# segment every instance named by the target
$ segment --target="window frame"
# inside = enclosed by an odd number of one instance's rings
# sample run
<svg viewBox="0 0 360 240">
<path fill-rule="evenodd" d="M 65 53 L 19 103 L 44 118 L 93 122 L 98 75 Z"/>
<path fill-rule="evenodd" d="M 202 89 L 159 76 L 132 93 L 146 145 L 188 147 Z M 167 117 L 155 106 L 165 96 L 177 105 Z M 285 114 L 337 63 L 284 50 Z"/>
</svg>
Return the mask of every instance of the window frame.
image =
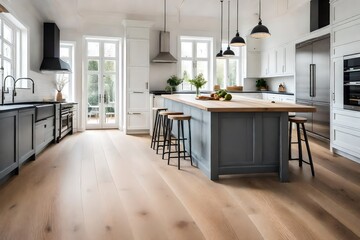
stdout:
<svg viewBox="0 0 360 240">
<path fill-rule="evenodd" d="M 235 56 L 231 57 L 225 57 L 221 59 L 216 59 L 215 57 L 216 67 L 216 72 L 215 70 L 216 76 L 216 84 L 219 84 L 221 88 L 225 88 L 231 85 L 228 85 L 229 80 L 230 64 L 230 60 L 236 60 L 237 62 L 236 67 L 237 71 L 235 74 L 236 78 L 235 83 L 237 85 L 243 85 L 243 75 L 244 77 L 243 70 L 243 59 L 242 55 L 244 50 L 243 46 L 242 48 L 232 48 L 235 54 Z M 217 69 L 218 71 L 218 61 L 225 61 L 224 68 L 224 76 L 225 80 L 223 84 L 221 86 L 218 81 L 218 77 L 217 79 L 218 74 Z M 222 45 L 222 49 L 227 49 L 228 45 L 228 43 L 223 43 Z"/>
<path fill-rule="evenodd" d="M 213 83 L 213 37 L 185 36 L 179 36 L 179 51 L 180 55 L 179 60 L 180 64 L 178 66 L 178 75 L 183 77 L 182 61 L 192 61 L 192 75 L 188 77 L 191 79 L 197 75 L 198 70 L 197 61 L 207 61 L 207 74 L 208 78 L 206 79 L 207 83 L 203 89 L 204 90 L 211 90 Z M 192 57 L 184 57 L 181 55 L 182 51 L 182 42 L 187 42 L 192 44 Z M 197 57 L 197 43 L 207 43 L 207 57 Z M 179 87 L 181 91 L 193 91 L 196 89 L 192 85 L 188 85 L 184 81 Z"/>
<path fill-rule="evenodd" d="M 74 81 L 75 65 L 75 49 L 76 45 L 75 42 L 67 41 L 60 41 L 60 59 L 68 63 L 72 71 L 73 72 L 67 73 L 57 73 L 56 75 L 56 79 L 57 79 L 63 76 L 60 75 L 67 74 L 69 78 L 69 82 L 65 85 L 64 89 L 66 88 L 65 94 L 65 98 L 67 93 L 67 101 L 74 101 L 75 95 L 75 85 Z M 67 57 L 61 56 L 61 48 L 65 48 L 69 49 L 69 57 Z"/>
</svg>

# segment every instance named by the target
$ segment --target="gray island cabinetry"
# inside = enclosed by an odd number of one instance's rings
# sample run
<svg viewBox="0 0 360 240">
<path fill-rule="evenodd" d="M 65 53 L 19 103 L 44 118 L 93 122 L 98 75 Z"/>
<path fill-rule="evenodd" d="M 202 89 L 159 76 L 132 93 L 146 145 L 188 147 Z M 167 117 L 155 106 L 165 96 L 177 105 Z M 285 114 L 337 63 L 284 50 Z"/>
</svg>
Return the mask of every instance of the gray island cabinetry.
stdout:
<svg viewBox="0 0 360 240">
<path fill-rule="evenodd" d="M 35 158 L 35 136 L 34 132 L 35 116 L 35 109 L 33 108 L 29 108 L 31 109 L 19 110 L 19 164 L 21 165 L 22 163 L 30 158 L 34 160 Z"/>
<path fill-rule="evenodd" d="M 281 181 L 288 181 L 288 112 L 313 112 L 317 110 L 313 107 L 289 103 L 280 103 L 237 96 L 234 96 L 231 101 L 207 101 L 195 100 L 195 96 L 190 94 L 184 95 L 162 95 L 165 100 L 164 104 L 170 111 L 179 111 L 191 116 L 192 148 L 192 154 L 195 164 L 212 180 L 218 179 L 219 175 L 230 174 L 253 173 L 278 172 Z M 187 145 L 185 149 L 189 149 Z"/>
</svg>

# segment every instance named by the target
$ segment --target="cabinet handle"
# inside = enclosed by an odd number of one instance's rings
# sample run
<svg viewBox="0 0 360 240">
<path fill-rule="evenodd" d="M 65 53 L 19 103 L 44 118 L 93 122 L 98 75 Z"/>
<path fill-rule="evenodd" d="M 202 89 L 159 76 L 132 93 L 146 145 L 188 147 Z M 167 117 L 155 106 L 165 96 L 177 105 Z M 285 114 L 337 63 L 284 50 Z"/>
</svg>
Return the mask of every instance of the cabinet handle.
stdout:
<svg viewBox="0 0 360 240">
<path fill-rule="evenodd" d="M 141 113 L 133 112 L 134 113 L 128 112 L 129 115 L 141 115 Z"/>
<path fill-rule="evenodd" d="M 149 83 L 147 81 L 145 84 L 146 89 L 149 89 Z"/>
<path fill-rule="evenodd" d="M 144 92 L 133 91 L 133 93 L 139 94 L 143 94 Z"/>
<path fill-rule="evenodd" d="M 48 126 L 45 124 L 44 127 L 45 128 Z"/>
</svg>

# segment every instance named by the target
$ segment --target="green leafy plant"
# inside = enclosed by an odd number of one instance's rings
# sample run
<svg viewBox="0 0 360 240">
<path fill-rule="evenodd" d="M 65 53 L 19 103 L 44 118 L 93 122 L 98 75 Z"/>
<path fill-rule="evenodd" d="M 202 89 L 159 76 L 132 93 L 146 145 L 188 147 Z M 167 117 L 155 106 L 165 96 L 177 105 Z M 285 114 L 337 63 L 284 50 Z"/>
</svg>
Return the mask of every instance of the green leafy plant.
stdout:
<svg viewBox="0 0 360 240">
<path fill-rule="evenodd" d="M 201 73 L 197 75 L 196 75 L 194 79 L 189 79 L 188 81 L 191 85 L 195 86 L 196 90 L 196 96 L 199 96 L 199 89 L 204 86 L 207 82 L 203 76 L 203 74 Z"/>
<path fill-rule="evenodd" d="M 183 79 L 176 76 L 177 75 L 172 75 L 167 81 L 168 86 L 166 86 L 165 90 L 168 91 L 175 91 L 177 86 L 181 84 L 182 82 L 183 84 Z"/>
<path fill-rule="evenodd" d="M 267 87 L 267 83 L 265 79 L 261 78 L 262 79 L 258 79 L 256 82 L 256 85 L 257 89 L 267 89 L 268 85 Z"/>
</svg>

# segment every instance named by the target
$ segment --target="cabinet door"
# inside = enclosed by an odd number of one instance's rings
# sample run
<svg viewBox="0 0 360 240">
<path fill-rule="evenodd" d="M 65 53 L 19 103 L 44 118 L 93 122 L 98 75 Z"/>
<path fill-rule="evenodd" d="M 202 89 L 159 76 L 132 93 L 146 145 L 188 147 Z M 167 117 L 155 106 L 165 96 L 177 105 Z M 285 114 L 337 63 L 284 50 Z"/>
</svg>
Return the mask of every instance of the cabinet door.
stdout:
<svg viewBox="0 0 360 240">
<path fill-rule="evenodd" d="M 128 88 L 129 90 L 146 91 L 148 90 L 149 70 L 149 67 L 129 67 L 128 70 Z"/>
<path fill-rule="evenodd" d="M 127 52 L 128 56 L 128 66 L 131 67 L 141 66 L 148 67 L 149 65 L 149 40 L 135 39 L 130 39 L 126 41 L 128 46 Z"/>
<path fill-rule="evenodd" d="M 260 77 L 261 73 L 261 54 L 257 51 L 248 51 L 247 54 L 247 73 L 246 75 L 248 78 L 253 77 Z"/>
<path fill-rule="evenodd" d="M 23 110 L 19 111 L 19 160 L 20 164 L 22 163 L 31 157 L 35 154 L 35 136 L 34 132 L 35 124 L 35 109 L 32 109 L 28 110 Z"/>
<path fill-rule="evenodd" d="M 277 74 L 276 67 L 277 69 L 277 58 L 276 54 L 277 54 L 275 50 L 272 50 L 268 52 L 268 74 L 269 76 L 273 76 Z"/>
<path fill-rule="evenodd" d="M 294 75 L 295 71 L 295 46 L 294 44 L 290 44 L 285 47 L 284 52 L 285 59 L 284 60 L 284 74 L 289 75 Z"/>
<path fill-rule="evenodd" d="M 269 53 L 267 52 L 262 52 L 261 55 L 261 76 L 267 76 L 269 73 Z"/>
<path fill-rule="evenodd" d="M 276 55 L 276 75 L 281 75 L 285 73 L 285 55 L 286 49 L 283 47 L 279 47 L 281 48 L 276 49 L 275 53 Z"/>
<path fill-rule="evenodd" d="M 5 176 L 18 167 L 18 148 L 17 150 L 18 134 L 17 130 L 18 128 L 18 111 L 13 111 L 15 112 L 10 112 L 0 113 L 0 172 L 0 178 Z"/>
<path fill-rule="evenodd" d="M 149 111 L 149 96 L 148 92 L 134 91 L 131 92 L 127 94 L 129 94 L 128 111 Z"/>
<path fill-rule="evenodd" d="M 339 108 L 343 108 L 343 58 L 337 58 L 333 60 L 333 75 L 334 79 L 333 88 L 333 107 Z"/>
</svg>

